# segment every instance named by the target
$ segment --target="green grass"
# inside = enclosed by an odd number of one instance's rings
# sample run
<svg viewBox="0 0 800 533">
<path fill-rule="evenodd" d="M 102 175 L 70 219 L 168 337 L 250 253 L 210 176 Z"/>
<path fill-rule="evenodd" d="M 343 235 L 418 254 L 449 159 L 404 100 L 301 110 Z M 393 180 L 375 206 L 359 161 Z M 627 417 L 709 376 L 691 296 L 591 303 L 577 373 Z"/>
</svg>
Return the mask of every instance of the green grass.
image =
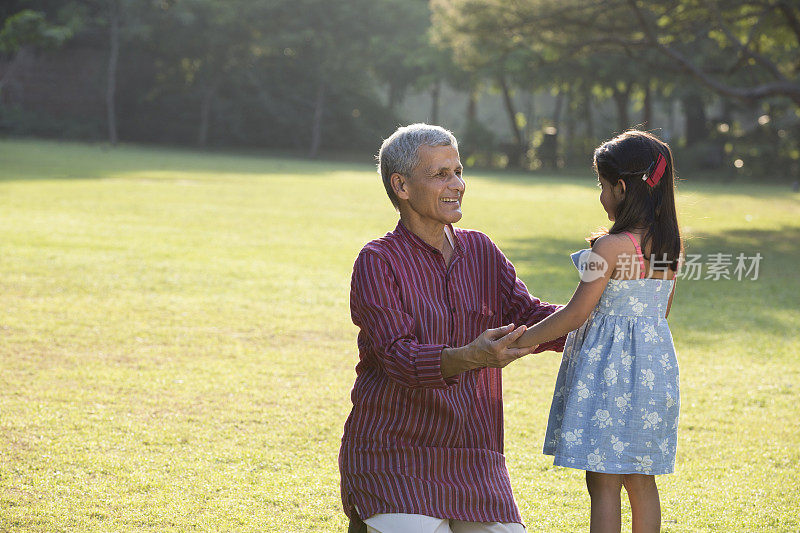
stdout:
<svg viewBox="0 0 800 533">
<path fill-rule="evenodd" d="M 345 521 L 339 502 L 337 455 L 357 358 L 355 330 L 348 316 L 349 277 L 355 255 L 365 242 L 395 227 L 396 217 L 371 166 L 130 147 L 113 149 L 79 144 L 0 140 L 0 531 L 344 531 Z M 758 281 L 680 281 L 670 320 L 681 364 L 682 404 L 676 474 L 660 477 L 664 531 L 798 531 L 800 527 L 800 303 L 800 195 L 775 186 L 696 184 L 686 175 L 678 200 L 689 253 L 760 253 L 764 256 Z M 534 295 L 551 302 L 566 302 L 577 281 L 567 253 L 584 246 L 583 237 L 605 221 L 589 169 L 583 177 L 469 173 L 463 226 L 485 230 L 511 258 Z M 540 450 L 560 355 L 549 353 L 515 362 L 505 371 L 506 452 L 515 492 L 529 531 L 572 531 L 588 529 L 588 501 L 581 472 L 553 467 Z"/>
</svg>

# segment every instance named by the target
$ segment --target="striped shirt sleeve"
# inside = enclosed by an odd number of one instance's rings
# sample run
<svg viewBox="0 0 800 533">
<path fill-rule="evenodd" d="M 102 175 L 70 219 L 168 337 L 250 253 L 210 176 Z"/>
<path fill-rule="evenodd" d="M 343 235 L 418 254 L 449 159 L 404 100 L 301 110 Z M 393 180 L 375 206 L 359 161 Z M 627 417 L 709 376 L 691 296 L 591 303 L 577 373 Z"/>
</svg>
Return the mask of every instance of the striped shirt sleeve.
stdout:
<svg viewBox="0 0 800 533">
<path fill-rule="evenodd" d="M 514 266 L 497 247 L 496 252 L 499 256 L 498 260 L 501 295 L 503 299 L 505 314 L 503 318 L 503 324 L 513 323 L 518 326 L 522 324 L 533 325 L 542 320 L 563 307 L 563 306 L 543 302 L 530 294 L 524 282 L 518 278 Z M 556 351 L 563 351 L 566 336 L 539 345 L 533 353 L 538 353 L 549 350 Z"/>
<path fill-rule="evenodd" d="M 363 356 L 372 356 L 390 379 L 404 387 L 443 389 L 458 382 L 457 376 L 443 378 L 441 372 L 441 356 L 446 344 L 421 344 L 414 335 L 414 318 L 403 309 L 400 288 L 397 280 L 388 263 L 373 252 L 362 251 L 355 262 L 351 286 L 351 313 L 354 324 L 360 328 L 359 342 Z"/>
</svg>

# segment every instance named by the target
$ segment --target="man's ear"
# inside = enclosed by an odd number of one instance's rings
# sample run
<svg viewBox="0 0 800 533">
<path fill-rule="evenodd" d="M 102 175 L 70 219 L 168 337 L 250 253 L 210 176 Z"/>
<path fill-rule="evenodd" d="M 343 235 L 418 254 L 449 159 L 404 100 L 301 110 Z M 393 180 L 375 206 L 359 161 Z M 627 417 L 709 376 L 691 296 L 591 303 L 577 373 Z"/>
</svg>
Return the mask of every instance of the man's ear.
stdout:
<svg viewBox="0 0 800 533">
<path fill-rule="evenodd" d="M 408 200 L 409 197 L 407 187 L 407 178 L 403 175 L 399 173 L 393 173 L 390 177 L 390 183 L 395 194 L 399 199 Z"/>
</svg>

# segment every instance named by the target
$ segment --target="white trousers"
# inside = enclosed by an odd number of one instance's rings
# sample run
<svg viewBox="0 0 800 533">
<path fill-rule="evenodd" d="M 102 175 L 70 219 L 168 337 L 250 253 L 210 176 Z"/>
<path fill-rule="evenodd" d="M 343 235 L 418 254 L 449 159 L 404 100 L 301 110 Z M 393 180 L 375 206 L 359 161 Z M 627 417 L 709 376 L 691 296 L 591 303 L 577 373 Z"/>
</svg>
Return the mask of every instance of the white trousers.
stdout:
<svg viewBox="0 0 800 533">
<path fill-rule="evenodd" d="M 412 514 L 377 514 L 364 520 L 368 533 L 526 533 L 523 525 L 518 523 L 482 522 L 472 522 L 456 520 L 440 519 L 424 515 Z"/>
</svg>

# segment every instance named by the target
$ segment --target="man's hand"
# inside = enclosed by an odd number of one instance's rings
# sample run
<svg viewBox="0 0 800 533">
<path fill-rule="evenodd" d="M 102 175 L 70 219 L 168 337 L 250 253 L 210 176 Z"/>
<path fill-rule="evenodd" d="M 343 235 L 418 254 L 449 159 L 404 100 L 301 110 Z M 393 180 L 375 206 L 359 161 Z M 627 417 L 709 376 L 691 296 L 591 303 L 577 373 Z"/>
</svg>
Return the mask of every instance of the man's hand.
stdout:
<svg viewBox="0 0 800 533">
<path fill-rule="evenodd" d="M 442 353 L 441 369 L 443 377 L 449 377 L 472 369 L 489 367 L 502 368 L 517 359 L 533 352 L 537 346 L 532 346 L 521 348 L 512 348 L 511 345 L 527 330 L 525 325 L 515 328 L 514 323 L 497 328 L 489 329 L 485 331 L 473 341 L 467 345 L 459 348 L 445 348 Z"/>
<path fill-rule="evenodd" d="M 483 367 L 503 368 L 516 359 L 532 353 L 536 346 L 520 348 L 510 347 L 528 328 L 524 325 L 515 328 L 513 323 L 502 327 L 486 330 L 467 347 L 471 349 L 470 359 Z"/>
</svg>

